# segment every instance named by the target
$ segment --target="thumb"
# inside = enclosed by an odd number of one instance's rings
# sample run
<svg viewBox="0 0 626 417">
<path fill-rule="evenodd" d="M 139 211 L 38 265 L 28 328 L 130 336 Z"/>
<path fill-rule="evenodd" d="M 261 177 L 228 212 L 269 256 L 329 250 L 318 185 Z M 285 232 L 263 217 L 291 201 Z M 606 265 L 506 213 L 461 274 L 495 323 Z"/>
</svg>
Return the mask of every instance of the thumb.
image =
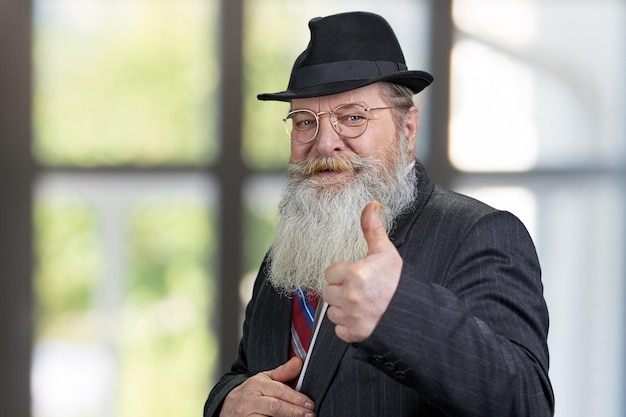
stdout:
<svg viewBox="0 0 626 417">
<path fill-rule="evenodd" d="M 361 214 L 361 226 L 363 234 L 368 246 L 368 255 L 382 252 L 391 244 L 384 226 L 380 217 L 381 204 L 377 201 L 372 201 L 366 205 Z"/>
<path fill-rule="evenodd" d="M 302 359 L 296 356 L 285 363 L 272 370 L 264 372 L 273 380 L 285 383 L 292 381 L 298 377 L 302 368 L 303 364 Z"/>
</svg>

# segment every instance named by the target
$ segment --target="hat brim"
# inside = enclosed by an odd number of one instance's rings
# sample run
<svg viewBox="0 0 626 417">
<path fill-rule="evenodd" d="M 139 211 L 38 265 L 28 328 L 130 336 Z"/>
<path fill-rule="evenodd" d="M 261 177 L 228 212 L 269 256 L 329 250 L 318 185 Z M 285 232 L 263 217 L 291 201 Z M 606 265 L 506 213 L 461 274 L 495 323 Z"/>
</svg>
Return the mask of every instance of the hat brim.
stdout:
<svg viewBox="0 0 626 417">
<path fill-rule="evenodd" d="M 258 94 L 257 99 L 263 101 L 283 101 L 287 102 L 294 99 L 316 97 L 336 94 L 346 92 L 378 82 L 386 81 L 405 86 L 411 89 L 415 95 L 432 83 L 433 77 L 429 73 L 422 71 L 401 71 L 374 78 L 351 80 L 322 84 L 298 89 L 286 90 L 281 92 Z"/>
</svg>

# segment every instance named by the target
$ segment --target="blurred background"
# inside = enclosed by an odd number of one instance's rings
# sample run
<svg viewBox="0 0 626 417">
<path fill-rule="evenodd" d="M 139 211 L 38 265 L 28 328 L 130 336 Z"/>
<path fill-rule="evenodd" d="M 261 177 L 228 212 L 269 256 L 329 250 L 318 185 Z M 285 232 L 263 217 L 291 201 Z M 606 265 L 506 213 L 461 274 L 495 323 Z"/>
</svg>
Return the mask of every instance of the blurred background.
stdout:
<svg viewBox="0 0 626 417">
<path fill-rule="evenodd" d="M 384 15 L 395 29 L 411 69 L 429 70 L 435 77 L 433 85 L 415 98 L 423 117 L 416 151 L 437 182 L 517 214 L 532 232 L 542 264 L 545 294 L 550 310 L 551 376 L 556 395 L 558 417 L 626 417 L 626 261 L 626 2 L 622 0 L 221 0 L 0 0 L 0 247 L 3 256 L 0 265 L 0 415 L 15 417 L 124 417 L 199 416 L 210 387 L 235 357 L 242 315 L 256 270 L 271 241 L 290 143 L 281 123 L 287 104 L 256 101 L 256 93 L 284 90 L 294 58 L 307 46 L 309 18 L 351 10 L 368 10 Z"/>
</svg>

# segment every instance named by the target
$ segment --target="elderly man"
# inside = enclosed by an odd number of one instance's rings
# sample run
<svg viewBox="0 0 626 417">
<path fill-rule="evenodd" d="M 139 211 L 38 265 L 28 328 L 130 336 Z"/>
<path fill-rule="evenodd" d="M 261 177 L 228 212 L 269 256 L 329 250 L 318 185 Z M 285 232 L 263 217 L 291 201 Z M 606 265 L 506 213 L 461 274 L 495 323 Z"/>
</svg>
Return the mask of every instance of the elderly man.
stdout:
<svg viewBox="0 0 626 417">
<path fill-rule="evenodd" d="M 237 359 L 211 392 L 205 406 L 204 416 L 475 416 L 479 417 L 546 416 L 553 415 L 553 394 L 548 376 L 547 313 L 535 248 L 525 228 L 515 216 L 435 185 L 413 154 L 420 115 L 411 98 L 431 83 L 432 77 L 425 72 L 407 70 L 401 48 L 389 24 L 381 17 L 370 13 L 354 12 L 313 19 L 309 24 L 312 40 L 295 62 L 287 91 L 259 95 L 260 100 L 288 101 L 292 106 L 285 120 L 291 143 L 288 183 L 279 207 L 280 215 L 275 240 L 260 269 L 247 310 Z"/>
</svg>

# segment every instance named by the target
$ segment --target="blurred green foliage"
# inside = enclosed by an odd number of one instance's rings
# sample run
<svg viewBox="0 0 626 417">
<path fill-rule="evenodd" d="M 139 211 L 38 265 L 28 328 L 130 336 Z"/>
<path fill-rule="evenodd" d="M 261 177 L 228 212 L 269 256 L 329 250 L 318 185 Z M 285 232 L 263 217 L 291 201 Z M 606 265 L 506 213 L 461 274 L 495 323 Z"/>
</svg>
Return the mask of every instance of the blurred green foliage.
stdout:
<svg viewBox="0 0 626 417">
<path fill-rule="evenodd" d="M 94 333 L 89 324 L 92 319 L 90 312 L 93 305 L 93 290 L 95 278 L 102 274 L 102 249 L 97 231 L 97 217 L 91 208 L 83 204 L 56 202 L 42 202 L 35 207 L 34 214 L 36 254 L 38 260 L 34 283 L 37 301 L 36 317 L 38 338 L 69 337 L 80 340 L 92 338 Z"/>
<path fill-rule="evenodd" d="M 78 195 L 65 199 L 45 194 L 36 198 L 35 216 L 36 268 L 36 345 L 54 339 L 105 347 L 115 355 L 115 403 L 111 406 L 117 417 L 190 416 L 199 413 L 214 376 L 219 345 L 209 325 L 214 319 L 215 293 L 215 207 L 168 198 L 145 199 L 124 207 L 120 225 L 124 238 L 121 277 L 107 276 L 111 250 L 104 234 L 106 207 Z M 34 157 L 41 166 L 113 167 L 126 165 L 140 167 L 171 165 L 192 166 L 210 165 L 219 158 L 216 95 L 218 79 L 216 2 L 200 0 L 53 2 L 41 0 L 35 3 L 34 70 Z M 266 41 L 284 30 L 284 16 L 259 1 L 246 3 L 246 13 L 258 14 L 245 22 L 245 91 L 243 159 L 253 169 L 275 169 L 284 167 L 289 157 L 289 143 L 281 120 L 288 108 L 286 103 L 259 103 L 255 94 L 284 89 L 293 60 L 303 43 L 296 41 L 292 47 Z M 261 210 L 253 204 L 245 208 L 245 271 L 256 270 L 271 242 L 275 223 L 275 211 Z"/>
<path fill-rule="evenodd" d="M 214 250 L 213 244 L 209 248 L 209 237 L 217 235 L 210 225 L 208 215 L 202 208 L 187 207 L 175 201 L 167 201 L 154 208 L 149 204 L 142 204 L 135 208 L 131 225 L 132 246 L 134 250 L 131 264 L 132 278 L 127 292 L 136 304 L 151 302 L 162 298 L 180 289 L 184 282 L 179 280 L 179 276 L 193 276 L 204 279 L 203 272 L 213 262 L 209 262 L 208 257 Z"/>
<path fill-rule="evenodd" d="M 169 197 L 153 198 L 123 207 L 122 221 L 116 225 L 125 238 L 122 250 L 111 250 L 104 234 L 106 208 L 78 194 L 65 198 L 46 193 L 37 196 L 34 215 L 36 254 L 35 286 L 36 306 L 36 345 L 53 339 L 91 346 L 103 346 L 115 355 L 115 404 L 110 405 L 116 417 L 140 417 L 172 415 L 196 415 L 203 405 L 216 365 L 218 346 L 210 325 L 214 314 L 214 209 L 201 202 L 180 201 Z M 216 37 L 216 2 L 201 0 L 82 2 L 41 0 L 35 3 L 34 68 L 34 156 L 40 165 L 89 167 L 130 165 L 139 167 L 169 165 L 199 166 L 211 164 L 218 156 L 216 92 L 218 77 Z M 123 277 L 107 277 L 109 262 L 122 263 Z M 112 253 L 121 254 L 123 259 L 110 259 Z"/>
<path fill-rule="evenodd" d="M 246 206 L 244 217 L 244 230 L 245 236 L 244 245 L 244 271 L 257 271 L 265 254 L 269 248 L 273 240 L 276 221 L 275 216 L 260 211 L 253 207 Z"/>
<path fill-rule="evenodd" d="M 215 226 L 212 221 L 215 214 L 204 205 L 164 200 L 139 203 L 128 210 L 128 242 L 124 252 L 129 263 L 128 274 L 123 277 L 108 277 L 103 274 L 105 251 L 100 231 L 101 213 L 88 203 L 77 201 L 48 201 L 39 200 L 35 212 L 36 253 L 38 261 L 35 280 L 37 303 L 37 340 L 58 339 L 90 344 L 103 344 L 115 347 L 118 398 L 115 407 L 117 417 L 150 417 L 156 415 L 194 415 L 203 403 L 217 358 L 217 343 L 214 335 L 207 330 L 207 321 L 213 314 L 215 288 L 213 272 L 209 266 L 213 264 Z M 107 283 L 103 281 L 117 279 L 123 283 L 114 311 L 102 305 L 97 295 Z"/>
<path fill-rule="evenodd" d="M 124 321 L 121 326 L 124 356 L 121 368 L 121 415 L 131 417 L 146 417 L 158 415 L 195 415 L 208 393 L 208 372 L 214 368 L 217 357 L 217 343 L 215 337 L 206 331 L 207 319 L 213 312 L 215 288 L 215 279 L 207 274 L 213 264 L 215 227 L 212 221 L 216 216 L 206 208 L 173 201 L 164 201 L 158 204 L 142 203 L 134 208 L 131 217 L 131 270 L 123 308 Z M 138 402 L 138 398 L 151 399 Z"/>
<path fill-rule="evenodd" d="M 246 121 L 243 127 L 243 158 L 247 165 L 256 169 L 272 169 L 285 167 L 289 157 L 290 143 L 282 121 L 288 111 L 288 104 L 280 102 L 261 102 L 256 99 L 257 94 L 284 90 L 287 85 L 291 68 L 297 54 L 293 50 L 301 45 L 285 45 L 279 41 L 284 38 L 284 32 L 289 33 L 289 25 L 288 16 L 284 8 L 273 6 L 271 1 L 246 1 L 246 16 L 255 16 L 245 21 L 244 30 L 244 115 Z"/>
<path fill-rule="evenodd" d="M 110 2 L 90 13 L 82 6 L 65 2 L 39 2 L 35 37 L 34 154 L 40 162 L 49 165 L 72 165 L 83 166 L 128 164 L 139 165 L 186 164 L 202 165 L 214 160 L 218 152 L 215 128 L 217 111 L 213 99 L 218 78 L 215 38 L 211 33 L 214 2 L 184 1 L 130 1 Z"/>
</svg>

